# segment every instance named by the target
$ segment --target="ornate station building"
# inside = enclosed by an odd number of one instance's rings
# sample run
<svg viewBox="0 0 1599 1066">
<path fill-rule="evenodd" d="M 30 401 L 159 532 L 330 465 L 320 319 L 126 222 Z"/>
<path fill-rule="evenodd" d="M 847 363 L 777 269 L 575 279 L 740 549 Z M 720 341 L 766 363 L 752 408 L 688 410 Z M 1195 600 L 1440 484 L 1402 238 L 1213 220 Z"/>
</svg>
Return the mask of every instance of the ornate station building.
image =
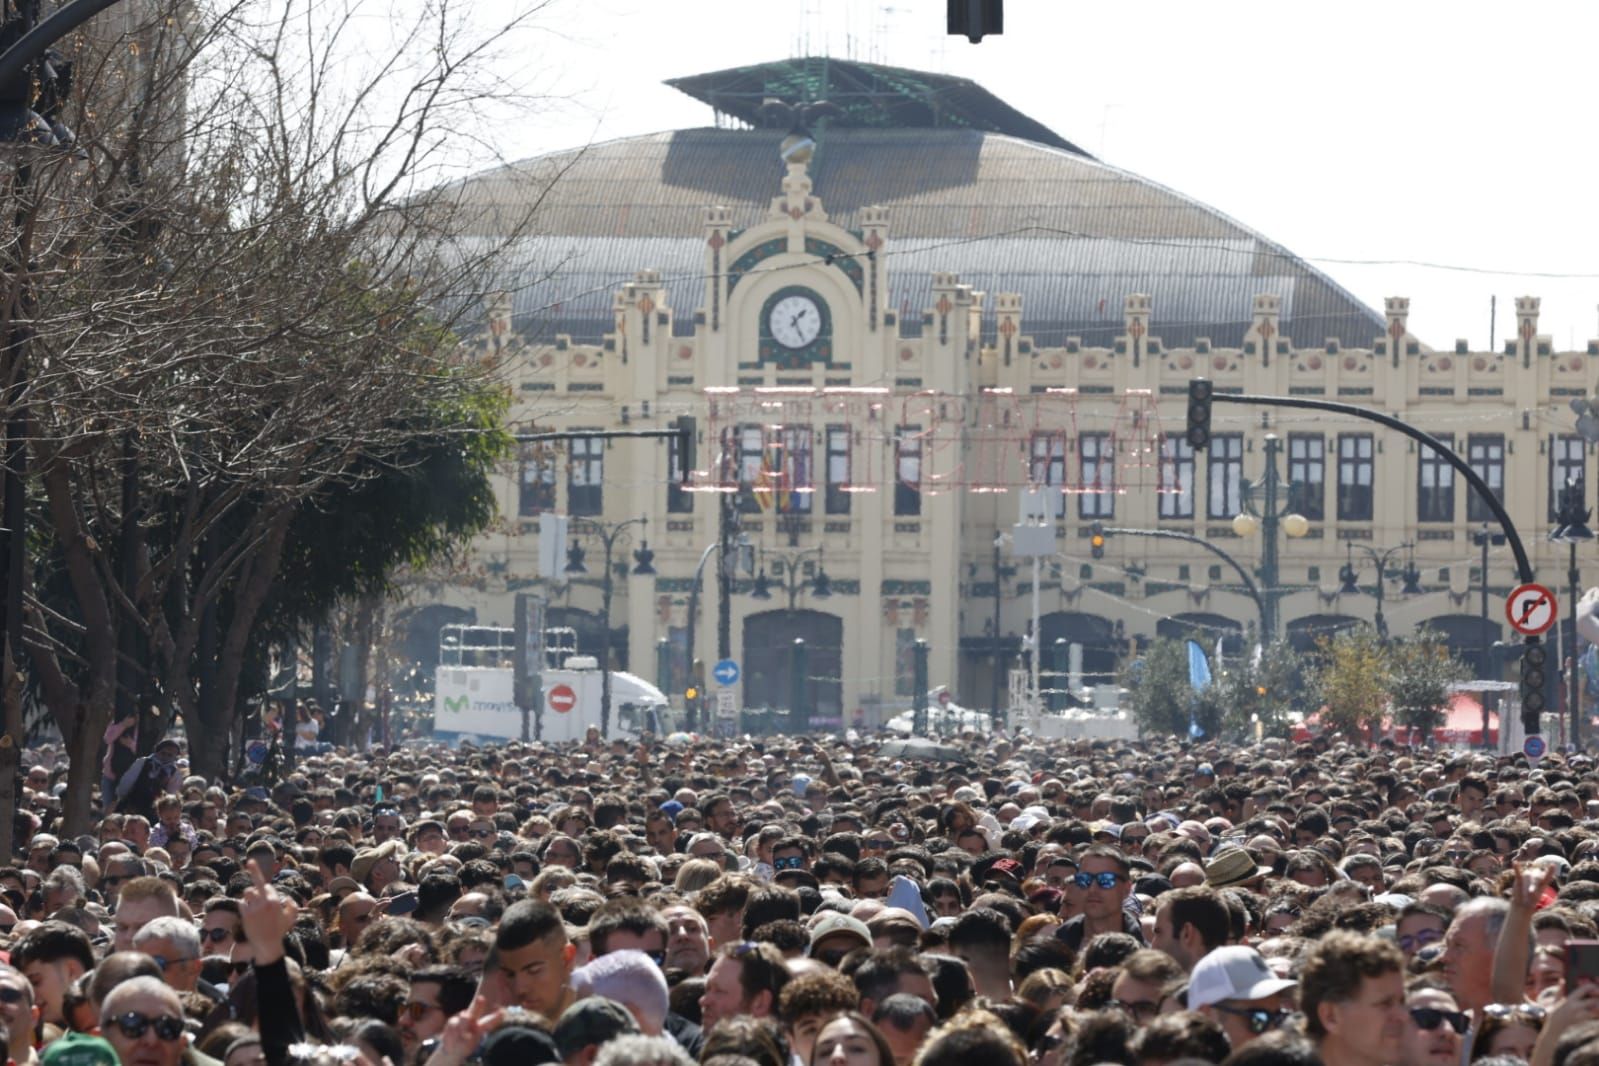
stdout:
<svg viewBox="0 0 1599 1066">
<path fill-rule="evenodd" d="M 523 430 L 668 428 L 682 414 L 697 419 L 692 470 L 672 443 L 647 439 L 527 446 L 501 485 L 501 520 L 454 579 L 418 590 L 424 621 L 510 625 L 516 592 L 538 591 L 587 652 L 610 640 L 613 658 L 681 699 L 694 659 L 715 662 L 718 617 L 714 551 L 724 510 L 736 525 L 730 628 L 742 708 L 786 711 L 798 699 L 814 725 L 873 725 L 911 705 L 915 641 L 929 642 L 932 685 L 947 685 L 960 704 L 988 708 L 1033 646 L 1034 567 L 1009 534 L 1024 514 L 1052 529 L 1055 551 L 1040 560 L 1036 591 L 1045 686 L 1106 682 L 1141 641 L 1189 633 L 1236 648 L 1262 625 L 1299 646 L 1365 619 L 1400 635 L 1428 623 L 1484 669 L 1506 628 L 1501 602 L 1516 578 L 1509 550 L 1482 534 L 1489 514 L 1453 469 L 1400 435 L 1352 418 L 1217 403 L 1209 445 L 1197 453 L 1184 440 L 1188 380 L 1204 375 L 1225 392 L 1326 398 L 1378 408 L 1446 441 L 1501 495 L 1545 580 L 1563 585 L 1567 549 L 1547 542 L 1561 485 L 1585 475 L 1590 450 L 1569 403 L 1590 393 L 1599 347 L 1558 353 L 1538 330 L 1538 299 L 1518 299 L 1502 349 L 1474 352 L 1413 337 L 1402 297 L 1375 313 L 1289 251 L 1199 202 L 1102 162 L 965 80 L 853 62 L 802 58 L 673 81 L 712 107 L 717 126 L 624 139 L 512 165 L 469 179 L 466 194 L 488 208 L 540 197 L 539 230 L 510 256 L 479 343 L 515 389 L 515 420 Z M 603 619 L 604 542 L 579 531 L 584 573 L 539 573 L 539 524 L 556 513 L 630 525 L 612 542 L 610 619 Z M 1114 530 L 1174 530 L 1207 540 L 1251 570 L 1260 603 L 1217 555 L 1178 540 L 1113 533 L 1095 557 L 1094 524 Z M 792 678 L 796 638 L 806 644 L 801 686 Z"/>
</svg>

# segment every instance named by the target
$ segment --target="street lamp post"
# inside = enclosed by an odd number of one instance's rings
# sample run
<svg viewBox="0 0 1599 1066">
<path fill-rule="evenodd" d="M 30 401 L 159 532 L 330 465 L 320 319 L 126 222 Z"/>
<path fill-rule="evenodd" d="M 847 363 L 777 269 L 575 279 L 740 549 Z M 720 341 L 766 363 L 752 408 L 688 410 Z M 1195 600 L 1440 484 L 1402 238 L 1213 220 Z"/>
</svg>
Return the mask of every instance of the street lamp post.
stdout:
<svg viewBox="0 0 1599 1066">
<path fill-rule="evenodd" d="M 994 660 L 991 693 L 991 725 L 997 732 L 1000 722 L 1000 695 L 1006 658 L 1002 635 L 1002 625 L 1001 616 L 1003 579 L 1014 575 L 1016 568 L 1003 566 L 1001 555 L 1005 534 L 1001 533 L 994 538 L 993 551 L 994 585 L 992 631 Z"/>
<path fill-rule="evenodd" d="M 1376 600 L 1374 622 L 1379 639 L 1386 642 L 1388 638 L 1388 630 L 1383 610 L 1385 598 L 1385 583 L 1389 560 L 1401 551 L 1413 552 L 1415 545 L 1409 541 L 1384 550 L 1348 542 L 1347 562 L 1340 570 L 1340 593 L 1357 594 L 1361 591 L 1358 584 L 1358 570 L 1354 564 L 1353 553 L 1357 547 L 1370 558 L 1374 565 L 1376 573 L 1373 593 Z M 1415 569 L 1413 556 L 1401 575 L 1405 583 L 1403 591 L 1407 594 L 1418 594 L 1421 590 L 1418 584 L 1419 572 Z"/>
<path fill-rule="evenodd" d="M 648 520 L 647 515 L 614 523 L 584 518 L 575 519 L 581 529 L 600 539 L 604 553 L 602 588 L 601 624 L 602 634 L 599 661 L 601 677 L 601 736 L 608 738 L 611 712 L 612 688 L 609 668 L 611 635 L 610 616 L 613 593 L 613 552 L 616 544 L 631 526 L 646 527 Z M 648 546 L 648 541 L 641 538 L 639 548 L 633 552 L 635 563 L 631 573 L 638 576 L 654 576 L 653 552 Z M 568 552 L 567 574 L 586 573 L 582 550 L 575 538 Z M 626 574 L 626 563 L 620 566 Z"/>
<path fill-rule="evenodd" d="M 1568 478 L 1560 492 L 1557 513 L 1558 526 L 1550 535 L 1550 541 L 1569 545 L 1568 592 L 1570 599 L 1570 645 L 1566 652 L 1569 662 L 1568 698 L 1570 721 L 1569 733 L 1571 750 L 1580 750 L 1581 696 L 1581 670 L 1577 649 L 1577 607 L 1580 590 L 1580 577 L 1577 561 L 1577 545 L 1594 539 L 1595 535 L 1587 524 L 1590 512 L 1585 506 L 1585 486 L 1582 480 Z"/>
<path fill-rule="evenodd" d="M 703 679 L 695 671 L 698 618 L 704 568 L 714 552 L 722 561 L 718 569 L 718 654 L 720 659 L 731 658 L 730 596 L 732 575 L 728 568 L 739 567 L 749 572 L 754 568 L 751 560 L 753 549 L 748 536 L 736 530 L 736 514 L 731 505 L 731 493 L 723 493 L 719 505 L 718 538 L 705 548 L 696 567 L 690 589 L 687 615 L 686 658 L 690 683 L 699 689 L 694 699 L 685 701 L 688 730 L 692 732 L 696 728 L 697 710 L 704 705 Z"/>
<path fill-rule="evenodd" d="M 1473 534 L 1473 544 L 1481 549 L 1480 584 L 1481 640 L 1482 670 L 1485 677 L 1492 667 L 1493 660 L 1492 641 L 1489 634 L 1489 609 L 1488 554 L 1490 546 L 1504 546 L 1505 540 L 1504 533 L 1494 533 L 1488 523 L 1484 522 L 1480 531 Z M 1485 701 L 1484 719 L 1486 724 L 1487 714 Z M 1485 724 L 1484 739 L 1487 744 Z"/>
<path fill-rule="evenodd" d="M 1280 500 L 1280 491 L 1284 484 L 1278 470 L 1277 458 L 1282 442 L 1276 434 L 1267 434 L 1264 441 L 1265 469 L 1261 481 L 1244 484 L 1243 509 L 1232 521 L 1233 530 L 1241 537 L 1252 536 L 1258 529 L 1263 535 L 1259 574 L 1264 585 L 1262 592 L 1263 645 L 1277 639 L 1279 626 L 1278 600 L 1282 594 L 1279 583 L 1278 527 L 1291 538 L 1303 537 L 1309 530 L 1309 520 L 1292 509 L 1293 500 Z M 1257 509 L 1253 497 L 1258 489 L 1263 500 Z"/>
<path fill-rule="evenodd" d="M 760 552 L 760 568 L 754 580 L 750 594 L 754 599 L 769 600 L 772 596 L 772 581 L 767 576 L 767 557 L 772 555 L 771 570 L 778 577 L 787 596 L 787 612 L 795 612 L 799 596 L 807 587 L 801 564 L 804 559 L 814 556 L 816 561 L 816 573 L 809 583 L 811 596 L 824 600 L 832 594 L 831 582 L 822 563 L 823 548 L 818 546 L 796 551 L 771 550 L 762 548 Z"/>
</svg>

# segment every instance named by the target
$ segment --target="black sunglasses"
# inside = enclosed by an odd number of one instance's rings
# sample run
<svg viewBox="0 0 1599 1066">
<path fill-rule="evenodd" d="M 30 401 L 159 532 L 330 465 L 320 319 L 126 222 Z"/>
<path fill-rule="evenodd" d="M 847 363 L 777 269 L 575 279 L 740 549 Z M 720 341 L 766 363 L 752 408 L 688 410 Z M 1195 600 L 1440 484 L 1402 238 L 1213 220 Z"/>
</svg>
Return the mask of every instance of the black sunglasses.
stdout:
<svg viewBox="0 0 1599 1066">
<path fill-rule="evenodd" d="M 232 931 L 226 928 L 220 927 L 213 927 L 213 928 L 201 931 L 203 939 L 213 943 L 218 943 L 232 936 Z"/>
<path fill-rule="evenodd" d="M 169 1042 L 176 1040 L 184 1033 L 184 1024 L 179 1018 L 169 1015 L 150 1017 L 137 1012 L 128 1012 L 115 1016 L 112 1020 L 128 1039 L 139 1039 L 153 1026 L 156 1034 L 161 1040 Z"/>
<path fill-rule="evenodd" d="M 1248 1031 L 1253 1035 L 1258 1036 L 1281 1024 L 1290 1016 L 1291 1012 L 1284 1010 L 1273 1011 L 1260 1008 L 1244 1008 L 1228 1006 L 1219 1003 L 1212 1005 L 1216 1010 L 1243 1018 Z"/>
<path fill-rule="evenodd" d="M 1463 1035 L 1469 1027 L 1469 1019 L 1464 1012 L 1443 1010 L 1435 1008 L 1414 1007 L 1409 1009 L 1413 1020 L 1419 1029 L 1426 1031 L 1435 1030 L 1441 1023 L 1446 1023 L 1458 1034 Z"/>
<path fill-rule="evenodd" d="M 468 833 L 473 838 L 482 839 L 490 838 L 496 834 L 493 830 L 479 830 L 469 830 Z"/>
</svg>

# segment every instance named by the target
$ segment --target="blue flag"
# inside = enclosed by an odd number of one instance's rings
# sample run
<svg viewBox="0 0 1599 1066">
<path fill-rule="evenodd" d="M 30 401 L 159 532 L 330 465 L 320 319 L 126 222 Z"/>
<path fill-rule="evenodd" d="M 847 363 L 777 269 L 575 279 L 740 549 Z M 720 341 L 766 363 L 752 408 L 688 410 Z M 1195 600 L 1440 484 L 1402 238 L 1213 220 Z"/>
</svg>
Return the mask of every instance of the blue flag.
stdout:
<svg viewBox="0 0 1599 1066">
<path fill-rule="evenodd" d="M 1197 692 L 1203 690 L 1210 684 L 1212 679 L 1207 657 L 1203 648 L 1198 642 L 1190 640 L 1186 642 L 1188 651 L 1190 682 L 1192 688 Z"/>
<path fill-rule="evenodd" d="M 1197 641 L 1187 640 L 1187 646 L 1189 661 L 1190 685 L 1196 694 L 1208 686 L 1212 680 L 1208 661 L 1201 645 Z M 1197 697 L 1190 700 L 1190 718 L 1189 733 L 1192 738 L 1197 739 L 1203 736 L 1205 731 L 1197 722 L 1195 715 Z"/>
</svg>

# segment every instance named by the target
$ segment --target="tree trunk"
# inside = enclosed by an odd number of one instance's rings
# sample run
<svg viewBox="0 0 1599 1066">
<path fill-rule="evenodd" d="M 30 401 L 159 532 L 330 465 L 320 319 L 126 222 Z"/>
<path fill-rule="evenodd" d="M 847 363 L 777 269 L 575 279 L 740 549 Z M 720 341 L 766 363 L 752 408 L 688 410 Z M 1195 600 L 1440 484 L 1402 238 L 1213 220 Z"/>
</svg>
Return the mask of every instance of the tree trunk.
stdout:
<svg viewBox="0 0 1599 1066">
<path fill-rule="evenodd" d="M 232 724 L 225 720 L 213 725 L 208 723 L 205 727 L 188 730 L 190 773 L 203 776 L 210 782 L 222 781 L 226 773 Z"/>
<path fill-rule="evenodd" d="M 6 655 L 0 665 L 0 673 L 5 679 L 0 685 L 0 697 L 7 729 L 0 737 L 0 853 L 8 862 L 15 853 L 14 827 L 17 802 L 16 783 L 21 776 L 21 746 L 12 739 L 23 737 L 23 687 L 20 675 L 15 668 L 15 660 Z"/>
<path fill-rule="evenodd" d="M 100 787 L 100 765 L 99 754 L 100 740 L 110 722 L 111 708 L 108 703 L 98 714 L 88 707 L 80 708 L 76 718 L 82 725 L 65 735 L 64 743 L 69 761 L 67 789 L 62 798 L 63 826 L 60 836 L 64 838 L 85 834 L 91 830 L 93 821 L 93 800 Z"/>
<path fill-rule="evenodd" d="M 220 776 L 225 769 L 227 749 L 226 740 L 239 713 L 238 703 L 240 684 L 248 643 L 256 619 L 269 593 L 281 559 L 283 546 L 292 516 L 291 508 L 283 507 L 273 516 L 259 549 L 244 565 L 237 583 L 232 615 L 219 648 L 214 694 L 199 703 L 203 720 L 195 731 L 205 738 L 191 755 L 191 771 L 211 778 Z M 284 744 L 293 744 L 293 734 L 284 737 Z M 197 765 L 195 760 L 197 753 L 203 762 Z"/>
</svg>

